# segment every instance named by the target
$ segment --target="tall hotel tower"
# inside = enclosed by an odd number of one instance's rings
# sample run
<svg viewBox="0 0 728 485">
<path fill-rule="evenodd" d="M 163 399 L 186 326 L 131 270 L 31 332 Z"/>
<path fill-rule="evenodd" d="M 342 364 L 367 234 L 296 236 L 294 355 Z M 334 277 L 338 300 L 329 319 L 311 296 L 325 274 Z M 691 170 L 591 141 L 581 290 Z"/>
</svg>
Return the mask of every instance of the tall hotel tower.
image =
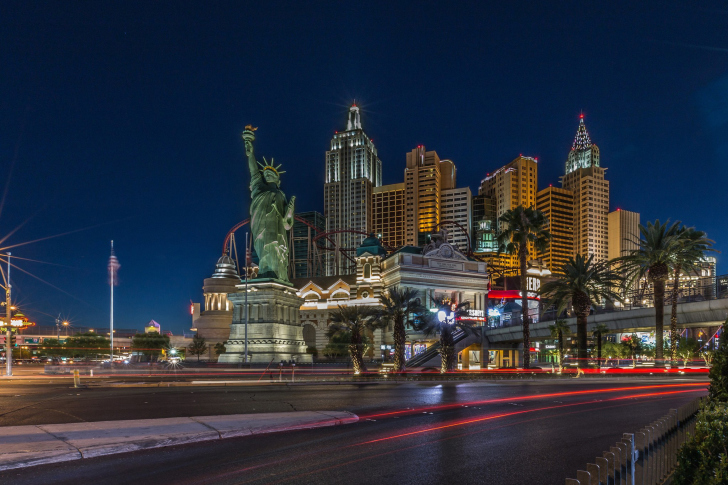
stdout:
<svg viewBox="0 0 728 485">
<path fill-rule="evenodd" d="M 326 167 L 324 191 L 324 214 L 326 218 L 326 230 L 351 229 L 367 233 L 372 230 L 372 198 L 373 188 L 381 186 L 381 161 L 377 155 L 377 151 L 372 141 L 362 130 L 359 108 L 354 104 L 350 107 L 346 131 L 335 134 L 331 141 L 331 148 L 326 153 Z M 356 268 L 337 250 L 327 252 L 327 275 L 344 275 L 354 273 Z M 330 236 L 337 248 L 354 249 L 358 247 L 365 236 L 353 233 L 342 232 Z"/>
<path fill-rule="evenodd" d="M 574 253 L 587 257 L 594 254 L 594 261 L 604 261 L 608 259 L 608 221 L 609 199 L 609 183 L 605 178 L 606 169 L 600 166 L 600 155 L 598 146 L 592 143 L 585 126 L 583 116 L 581 115 L 577 133 L 565 165 L 565 174 L 561 181 L 563 188 L 573 193 L 574 209 Z"/>
</svg>

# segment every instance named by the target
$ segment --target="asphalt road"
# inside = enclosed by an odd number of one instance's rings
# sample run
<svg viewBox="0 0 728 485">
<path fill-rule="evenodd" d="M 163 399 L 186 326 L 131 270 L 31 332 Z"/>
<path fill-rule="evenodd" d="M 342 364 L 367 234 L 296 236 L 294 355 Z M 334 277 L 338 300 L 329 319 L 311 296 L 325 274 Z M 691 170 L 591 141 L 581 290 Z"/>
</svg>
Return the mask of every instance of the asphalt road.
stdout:
<svg viewBox="0 0 728 485">
<path fill-rule="evenodd" d="M 441 383 L 361 384 L 237 387 L 125 388 L 103 387 L 75 391 L 62 384 L 14 384 L 5 380 L 0 388 L 0 426 L 28 424 L 300 410 L 347 410 L 360 415 L 360 422 L 349 425 L 211 442 L 0 472 L 0 483 L 38 484 L 65 483 L 143 484 L 252 483 L 439 483 L 560 484 L 617 441 L 623 433 L 636 430 L 704 392 L 705 387 L 665 387 L 700 382 L 692 379 L 651 380 L 636 379 Z"/>
</svg>

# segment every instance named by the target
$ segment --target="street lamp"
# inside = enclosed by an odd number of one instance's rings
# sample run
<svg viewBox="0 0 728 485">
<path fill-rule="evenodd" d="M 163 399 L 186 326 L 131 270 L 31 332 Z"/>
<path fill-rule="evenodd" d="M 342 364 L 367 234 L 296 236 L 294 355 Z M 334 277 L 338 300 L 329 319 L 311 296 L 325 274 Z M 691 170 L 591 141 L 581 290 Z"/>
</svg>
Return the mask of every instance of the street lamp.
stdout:
<svg viewBox="0 0 728 485">
<path fill-rule="evenodd" d="M 62 321 L 59 314 L 55 321 L 57 328 L 57 338 L 60 342 L 60 326 L 62 325 L 67 328 L 66 329 L 66 337 L 68 334 L 67 330 L 69 323 L 69 322 L 65 320 Z"/>
</svg>

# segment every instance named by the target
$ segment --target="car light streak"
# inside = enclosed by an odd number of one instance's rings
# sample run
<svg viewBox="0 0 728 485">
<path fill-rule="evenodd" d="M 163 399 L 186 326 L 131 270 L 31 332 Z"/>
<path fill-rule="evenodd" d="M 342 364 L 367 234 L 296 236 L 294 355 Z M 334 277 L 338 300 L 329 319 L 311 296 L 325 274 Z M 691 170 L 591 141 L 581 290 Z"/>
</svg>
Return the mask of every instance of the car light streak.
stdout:
<svg viewBox="0 0 728 485">
<path fill-rule="evenodd" d="M 593 394 L 635 391 L 639 390 L 660 389 L 690 387 L 707 387 L 708 383 L 682 383 L 680 384 L 650 385 L 648 386 L 630 386 L 614 388 L 585 390 L 533 395 L 509 397 L 476 401 L 439 405 L 407 409 L 389 412 L 366 415 L 360 415 L 360 419 L 369 419 L 430 411 L 488 404 L 549 398 L 579 396 Z"/>
<path fill-rule="evenodd" d="M 590 400 L 554 406 L 549 406 L 533 409 L 516 411 L 477 418 L 457 421 L 453 423 L 431 427 L 414 431 L 360 443 L 358 445 L 363 445 L 381 442 L 429 432 L 497 419 L 523 414 L 576 406 L 598 402 L 606 402 L 633 399 L 647 398 L 670 395 L 702 391 L 702 389 L 691 389 L 687 390 L 671 391 L 621 396 L 599 401 Z"/>
</svg>

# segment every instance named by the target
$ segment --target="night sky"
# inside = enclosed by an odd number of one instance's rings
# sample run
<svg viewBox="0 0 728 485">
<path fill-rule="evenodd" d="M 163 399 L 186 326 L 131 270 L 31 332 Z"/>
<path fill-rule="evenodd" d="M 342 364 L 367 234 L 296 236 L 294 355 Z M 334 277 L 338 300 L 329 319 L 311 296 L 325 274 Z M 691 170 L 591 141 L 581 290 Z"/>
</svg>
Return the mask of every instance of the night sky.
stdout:
<svg viewBox="0 0 728 485">
<path fill-rule="evenodd" d="M 15 261 L 46 284 L 14 269 L 14 293 L 23 311 L 40 324 L 51 324 L 59 312 L 76 326 L 108 326 L 109 298 L 106 269 L 111 238 L 121 265 L 116 293 L 116 328 L 140 328 L 152 318 L 176 334 L 190 328 L 189 300 L 201 301 L 203 278 L 211 276 L 227 229 L 247 217 L 249 197 L 241 132 L 246 124 L 258 125 L 257 154 L 283 164 L 283 190 L 297 197 L 298 210 L 323 210 L 324 153 L 335 130 L 344 130 L 348 106 L 354 98 L 362 109 L 362 123 L 383 161 L 384 183 L 402 182 L 406 152 L 421 144 L 456 163 L 459 183 L 476 191 L 481 178 L 521 154 L 539 158 L 539 187 L 557 185 L 582 112 L 611 184 L 610 210 L 621 208 L 641 212 L 642 221 L 671 218 L 706 231 L 724 254 L 728 249 L 724 202 L 728 175 L 728 8 L 721 2 L 566 2 L 393 2 L 309 2 L 5 1 L 0 4 L 0 190 L 9 181 L 0 227 L 1 248 L 73 231 L 77 232 L 13 248 L 13 255 L 45 262 Z M 728 272 L 728 257 L 719 253 L 719 274 Z"/>
</svg>

